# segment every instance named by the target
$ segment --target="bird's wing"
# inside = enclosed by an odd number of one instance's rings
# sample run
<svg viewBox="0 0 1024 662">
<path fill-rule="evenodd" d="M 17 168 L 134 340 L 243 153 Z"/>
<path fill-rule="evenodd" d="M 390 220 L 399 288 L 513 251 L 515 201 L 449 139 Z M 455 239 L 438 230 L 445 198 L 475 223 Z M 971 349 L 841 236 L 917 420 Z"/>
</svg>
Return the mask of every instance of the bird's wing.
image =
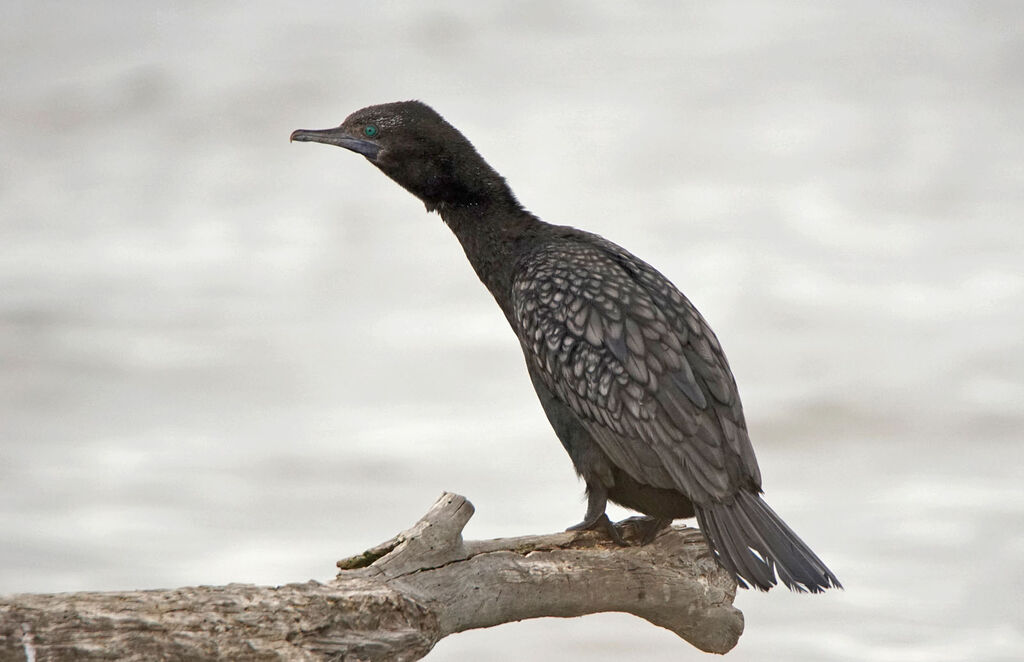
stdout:
<svg viewBox="0 0 1024 662">
<path fill-rule="evenodd" d="M 641 483 L 681 491 L 698 504 L 729 499 L 741 487 L 760 489 L 760 476 L 747 432 L 735 382 L 716 337 L 692 304 L 660 273 L 620 247 L 595 235 L 574 231 L 524 256 L 512 287 L 513 322 L 532 370 L 555 396 L 571 409 L 613 463 Z"/>
</svg>

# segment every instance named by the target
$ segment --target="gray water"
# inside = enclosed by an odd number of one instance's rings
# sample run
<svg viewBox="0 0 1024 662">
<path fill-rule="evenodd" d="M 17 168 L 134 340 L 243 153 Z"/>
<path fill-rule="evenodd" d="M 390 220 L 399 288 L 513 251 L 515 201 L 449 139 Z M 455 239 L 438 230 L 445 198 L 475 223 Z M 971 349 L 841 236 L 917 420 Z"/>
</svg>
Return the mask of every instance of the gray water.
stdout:
<svg viewBox="0 0 1024 662">
<path fill-rule="evenodd" d="M 414 522 L 444 489 L 468 495 L 478 510 L 465 535 L 478 538 L 556 531 L 581 518 L 583 491 L 537 405 L 508 327 L 439 219 L 356 156 L 323 146 L 287 143 L 291 129 L 332 126 L 363 105 L 413 97 L 430 102 L 468 135 L 532 210 L 548 220 L 598 231 L 655 264 L 687 292 L 716 328 L 738 378 L 770 502 L 839 574 L 848 590 L 820 596 L 740 593 L 748 627 L 730 660 L 1020 660 L 1024 654 L 1024 338 L 1024 8 L 1018 3 L 687 3 L 551 2 L 71 3 L 7 0 L 0 32 L 0 593 L 148 588 L 238 582 L 274 584 L 332 577 L 333 561 L 384 540 Z M 605 614 L 570 620 L 537 620 L 454 636 L 440 643 L 429 660 L 679 660 L 705 657 L 669 633 L 627 615 Z"/>
</svg>

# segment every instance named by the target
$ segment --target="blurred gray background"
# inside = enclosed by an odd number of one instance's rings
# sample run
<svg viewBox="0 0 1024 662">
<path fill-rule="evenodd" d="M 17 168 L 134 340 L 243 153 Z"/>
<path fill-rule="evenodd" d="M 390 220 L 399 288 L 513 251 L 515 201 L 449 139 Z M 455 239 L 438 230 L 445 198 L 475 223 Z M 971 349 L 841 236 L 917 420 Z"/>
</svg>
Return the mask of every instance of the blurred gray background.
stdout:
<svg viewBox="0 0 1024 662">
<path fill-rule="evenodd" d="M 440 219 L 354 154 L 318 145 L 288 144 L 291 129 L 331 127 L 362 105 L 412 98 L 429 102 L 464 132 L 541 218 L 599 232 L 653 263 L 685 290 L 716 328 L 739 382 L 770 502 L 838 573 L 848 590 L 820 596 L 740 593 L 748 627 L 730 660 L 1019 660 L 1024 653 L 1024 333 L 1024 6 L 1016 2 L 701 3 L 539 2 L 134 2 L 82 3 L 6 0 L 0 35 L 0 593 L 145 588 L 236 582 L 276 584 L 332 577 L 333 560 L 365 549 L 413 523 L 444 489 L 463 493 L 478 507 L 465 535 L 480 538 L 556 531 L 581 519 L 583 491 L 534 398 L 517 343 Z M 455 636 L 440 643 L 429 660 L 679 660 L 705 657 L 667 632 L 620 613 L 569 620 L 538 620 Z"/>
</svg>

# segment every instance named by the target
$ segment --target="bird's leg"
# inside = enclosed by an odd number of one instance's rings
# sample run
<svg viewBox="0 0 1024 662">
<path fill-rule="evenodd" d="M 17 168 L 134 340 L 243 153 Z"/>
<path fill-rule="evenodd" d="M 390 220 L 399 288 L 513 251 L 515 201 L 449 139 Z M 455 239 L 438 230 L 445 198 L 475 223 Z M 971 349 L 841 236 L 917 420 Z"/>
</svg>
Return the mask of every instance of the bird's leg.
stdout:
<svg viewBox="0 0 1024 662">
<path fill-rule="evenodd" d="M 589 483 L 587 487 L 588 501 L 588 507 L 583 521 L 567 528 L 567 531 L 586 530 L 593 530 L 602 531 L 618 545 L 627 546 L 620 533 L 605 513 L 607 502 L 607 490 L 602 486 L 595 486 Z"/>
</svg>

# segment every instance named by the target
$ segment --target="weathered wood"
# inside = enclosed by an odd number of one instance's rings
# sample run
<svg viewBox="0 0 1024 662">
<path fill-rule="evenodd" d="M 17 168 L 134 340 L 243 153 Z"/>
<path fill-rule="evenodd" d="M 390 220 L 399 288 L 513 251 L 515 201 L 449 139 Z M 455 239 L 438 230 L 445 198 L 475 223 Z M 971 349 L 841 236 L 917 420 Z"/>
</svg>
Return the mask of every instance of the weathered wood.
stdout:
<svg viewBox="0 0 1024 662">
<path fill-rule="evenodd" d="M 270 587 L 235 584 L 146 591 L 17 595 L 0 598 L 0 661 L 127 660 L 417 660 L 447 634 L 545 615 L 567 617 L 607 611 L 629 612 L 670 630 L 704 651 L 725 653 L 735 645 L 743 629 L 743 615 L 732 606 L 736 583 L 715 564 L 699 531 L 683 527 L 668 529 L 646 546 L 616 547 L 592 531 L 463 542 L 461 533 L 474 508 L 465 498 L 446 492 L 415 526 L 363 554 L 337 562 L 341 570 L 336 580 Z"/>
</svg>

